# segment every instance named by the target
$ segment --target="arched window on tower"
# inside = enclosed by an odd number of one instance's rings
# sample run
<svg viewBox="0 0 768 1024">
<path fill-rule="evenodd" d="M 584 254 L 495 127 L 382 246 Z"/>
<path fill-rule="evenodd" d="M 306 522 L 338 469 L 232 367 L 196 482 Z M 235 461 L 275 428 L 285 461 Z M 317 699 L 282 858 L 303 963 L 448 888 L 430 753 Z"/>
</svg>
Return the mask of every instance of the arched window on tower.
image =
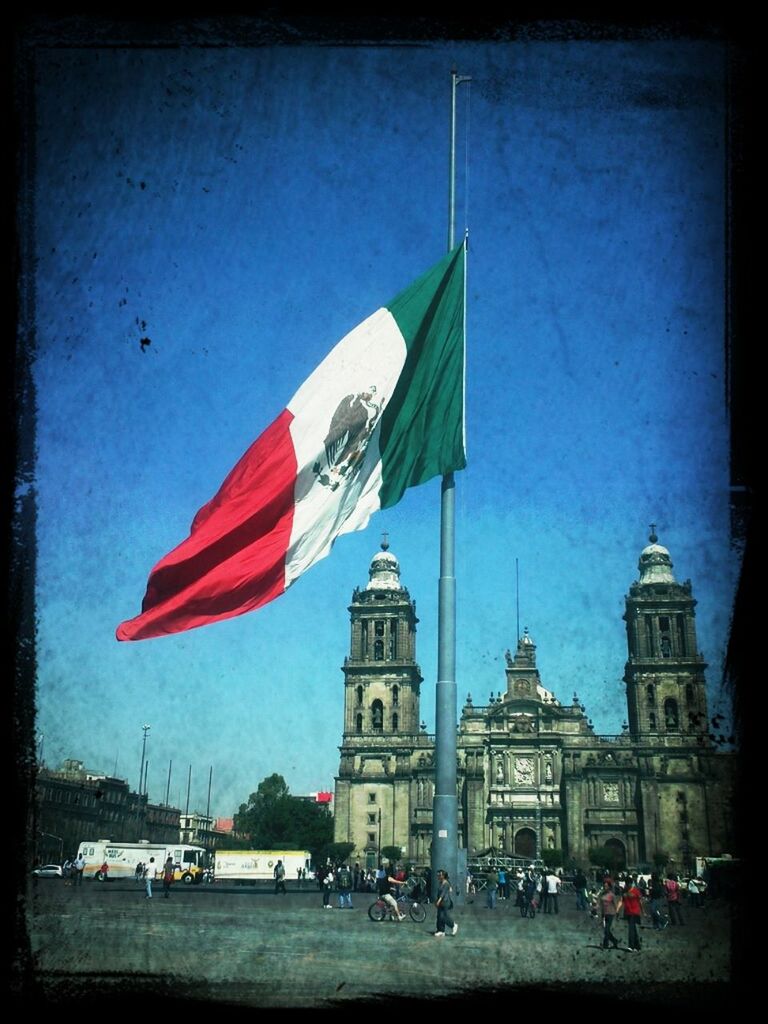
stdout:
<svg viewBox="0 0 768 1024">
<path fill-rule="evenodd" d="M 361 625 L 361 640 L 362 656 L 363 660 L 367 660 L 369 656 L 368 647 L 368 620 L 363 619 Z"/>
<path fill-rule="evenodd" d="M 383 705 L 381 700 L 376 699 L 372 705 L 372 725 L 373 731 L 383 731 Z"/>
<path fill-rule="evenodd" d="M 645 615 L 646 637 L 648 656 L 653 657 L 655 656 L 655 640 L 653 624 L 653 620 L 650 615 Z"/>
<path fill-rule="evenodd" d="M 390 622 L 389 649 L 389 656 L 390 660 L 396 660 L 397 656 L 397 619 L 391 619 Z"/>
<path fill-rule="evenodd" d="M 396 711 L 395 713 L 392 714 L 392 731 L 397 733 L 399 725 L 399 717 Z"/>
<path fill-rule="evenodd" d="M 694 688 L 692 683 L 687 683 L 685 689 L 686 703 L 690 706 L 695 704 L 695 693 Z"/>
<path fill-rule="evenodd" d="M 664 707 L 665 725 L 667 730 L 675 730 L 679 728 L 679 717 L 677 701 L 672 698 L 668 698 L 664 703 Z"/>
<path fill-rule="evenodd" d="M 393 706 L 398 706 L 399 702 L 399 687 L 396 685 L 392 685 L 392 702 Z"/>
<path fill-rule="evenodd" d="M 687 653 L 686 630 L 685 625 L 685 618 L 681 613 L 676 616 L 677 637 L 677 641 L 679 653 L 684 657 Z"/>
<path fill-rule="evenodd" d="M 646 691 L 647 703 L 649 706 L 653 706 L 655 702 L 655 687 L 651 684 L 647 684 Z"/>
<path fill-rule="evenodd" d="M 358 705 L 362 705 L 363 701 L 363 686 L 359 684 L 356 688 L 356 696 Z"/>
<path fill-rule="evenodd" d="M 672 649 L 670 633 L 670 621 L 668 616 L 659 616 L 660 641 L 661 653 L 662 657 L 667 658 L 671 657 L 672 653 Z"/>
<path fill-rule="evenodd" d="M 374 660 L 379 661 L 384 660 L 384 647 L 383 640 L 377 638 L 374 642 Z"/>
<path fill-rule="evenodd" d="M 363 716 L 361 713 L 357 713 L 355 721 L 356 727 L 356 733 L 363 733 Z"/>
<path fill-rule="evenodd" d="M 649 715 L 649 730 L 655 732 L 657 728 L 656 717 L 655 713 L 651 712 Z"/>
</svg>

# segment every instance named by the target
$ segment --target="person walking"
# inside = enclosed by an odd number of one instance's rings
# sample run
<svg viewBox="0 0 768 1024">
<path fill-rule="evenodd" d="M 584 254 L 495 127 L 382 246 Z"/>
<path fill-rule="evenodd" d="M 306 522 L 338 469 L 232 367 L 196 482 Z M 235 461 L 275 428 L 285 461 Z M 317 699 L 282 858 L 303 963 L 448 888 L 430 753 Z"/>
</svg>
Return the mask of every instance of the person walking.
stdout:
<svg viewBox="0 0 768 1024">
<path fill-rule="evenodd" d="M 164 898 L 169 898 L 171 886 L 174 880 L 175 875 L 173 859 L 169 854 L 164 865 L 162 878 L 163 888 L 163 894 Z"/>
<path fill-rule="evenodd" d="M 642 913 L 642 897 L 634 876 L 629 876 L 626 881 L 625 888 L 620 901 L 624 911 L 624 916 L 628 926 L 628 951 L 641 952 L 640 930 Z"/>
<path fill-rule="evenodd" d="M 282 891 L 282 894 L 286 894 L 285 880 L 285 869 L 281 859 L 278 859 L 273 872 L 275 883 L 275 895 Z"/>
<path fill-rule="evenodd" d="M 531 907 L 536 910 L 539 905 L 537 898 L 537 894 L 540 890 L 541 884 L 536 875 L 533 869 L 530 869 L 524 880 L 523 891 L 523 907 L 527 914 Z"/>
<path fill-rule="evenodd" d="M 700 880 L 694 877 L 690 877 L 688 884 L 688 896 L 693 907 L 699 909 L 702 907 L 700 884 Z"/>
<path fill-rule="evenodd" d="M 109 871 L 109 866 L 106 860 L 102 864 L 99 873 L 99 879 L 103 882 L 108 881 Z"/>
<path fill-rule="evenodd" d="M 606 876 L 603 883 L 603 890 L 599 896 L 598 901 L 603 932 L 602 949 L 609 949 L 609 941 L 614 949 L 619 948 L 619 943 L 612 930 L 613 924 L 621 907 L 621 901 L 614 891 L 612 879 Z"/>
<path fill-rule="evenodd" d="M 587 885 L 587 880 L 583 871 L 578 867 L 574 876 L 574 887 L 576 895 L 576 909 L 580 911 L 588 908 L 586 891 Z"/>
<path fill-rule="evenodd" d="M 668 912 L 670 925 L 675 925 L 684 926 L 681 910 L 681 900 L 679 883 L 675 874 L 670 873 L 664 883 L 664 887 L 666 894 Z"/>
<path fill-rule="evenodd" d="M 141 882 L 144 876 L 144 865 L 141 861 L 136 864 L 135 873 L 135 879 L 137 883 Z"/>
<path fill-rule="evenodd" d="M 491 867 L 486 876 L 487 881 L 486 896 L 486 903 L 487 909 L 495 910 L 496 906 L 499 878 L 495 869 Z"/>
<path fill-rule="evenodd" d="M 662 930 L 669 924 L 668 919 L 662 914 L 662 906 L 665 896 L 665 890 L 662 881 L 658 872 L 652 872 L 649 886 L 650 911 L 653 930 Z"/>
<path fill-rule="evenodd" d="M 448 874 L 444 869 L 439 869 L 437 875 L 437 897 L 435 903 L 437 910 L 435 937 L 440 938 L 445 936 L 445 931 L 448 927 L 454 937 L 458 932 L 458 924 L 454 922 L 450 912 L 453 908 L 453 893 Z"/>
<path fill-rule="evenodd" d="M 79 853 L 73 865 L 74 881 L 75 886 L 81 886 L 84 872 L 86 866 L 86 862 L 82 856 L 83 855 Z"/>
<path fill-rule="evenodd" d="M 326 909 L 332 910 L 333 908 L 330 903 L 331 891 L 335 881 L 332 869 L 328 867 L 322 879 L 323 899 L 323 908 Z"/>
<path fill-rule="evenodd" d="M 152 899 L 152 881 L 154 880 L 156 873 L 155 857 L 150 857 L 149 861 L 146 865 L 144 875 L 146 891 L 145 894 L 145 899 Z"/>
<path fill-rule="evenodd" d="M 507 871 L 501 866 L 498 871 L 498 896 L 499 900 L 503 901 L 507 899 Z"/>
<path fill-rule="evenodd" d="M 349 909 L 353 909 L 351 896 L 352 882 L 352 875 L 347 864 L 343 864 L 337 874 L 337 885 L 339 905 L 339 909 L 343 909 L 346 905 Z"/>
<path fill-rule="evenodd" d="M 524 896 L 526 877 L 524 873 L 519 869 L 516 874 L 515 884 L 516 888 L 516 896 L 515 907 L 522 908 L 524 904 Z"/>
<path fill-rule="evenodd" d="M 550 870 L 545 879 L 545 883 L 547 894 L 547 904 L 546 913 L 559 913 L 558 900 L 561 883 L 559 877 L 555 874 L 554 870 Z"/>
</svg>

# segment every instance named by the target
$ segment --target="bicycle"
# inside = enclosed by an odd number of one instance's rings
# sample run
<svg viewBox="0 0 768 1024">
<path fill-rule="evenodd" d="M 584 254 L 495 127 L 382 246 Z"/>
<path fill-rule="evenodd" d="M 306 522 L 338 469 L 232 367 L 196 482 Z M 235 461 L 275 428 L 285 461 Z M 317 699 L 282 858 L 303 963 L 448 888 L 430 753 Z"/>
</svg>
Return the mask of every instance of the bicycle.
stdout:
<svg viewBox="0 0 768 1024">
<path fill-rule="evenodd" d="M 422 903 L 415 901 L 408 894 L 402 893 L 396 900 L 398 912 L 402 914 L 407 906 L 409 915 L 414 922 L 421 923 L 426 919 L 426 910 Z M 391 906 L 380 896 L 368 909 L 368 916 L 372 921 L 380 922 L 393 913 Z"/>
<path fill-rule="evenodd" d="M 520 911 L 521 917 L 533 919 L 536 915 L 536 911 L 538 904 L 535 896 L 529 899 L 524 897 L 520 907 Z"/>
</svg>

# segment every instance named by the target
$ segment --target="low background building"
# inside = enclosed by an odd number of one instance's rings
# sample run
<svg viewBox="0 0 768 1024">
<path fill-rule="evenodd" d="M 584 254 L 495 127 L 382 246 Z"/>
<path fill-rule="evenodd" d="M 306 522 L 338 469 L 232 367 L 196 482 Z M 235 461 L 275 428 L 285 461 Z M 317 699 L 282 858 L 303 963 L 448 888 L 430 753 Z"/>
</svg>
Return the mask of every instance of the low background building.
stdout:
<svg viewBox="0 0 768 1024">
<path fill-rule="evenodd" d="M 38 770 L 35 789 L 36 800 L 32 809 L 32 833 L 34 837 L 35 859 L 41 862 L 61 862 L 68 857 L 74 856 L 82 840 L 106 838 L 124 841 L 177 842 L 179 834 L 179 808 L 148 803 L 146 795 L 140 795 L 131 790 L 127 782 L 86 768 L 82 761 L 67 758 L 57 770 L 42 767 Z"/>
</svg>

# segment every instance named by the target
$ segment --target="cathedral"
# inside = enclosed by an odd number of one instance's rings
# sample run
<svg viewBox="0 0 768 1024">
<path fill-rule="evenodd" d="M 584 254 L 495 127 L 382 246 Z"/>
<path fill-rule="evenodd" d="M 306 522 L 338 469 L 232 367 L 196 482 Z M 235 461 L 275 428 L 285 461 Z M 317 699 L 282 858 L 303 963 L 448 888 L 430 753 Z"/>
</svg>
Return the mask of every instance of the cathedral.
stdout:
<svg viewBox="0 0 768 1024">
<path fill-rule="evenodd" d="M 491 852 L 546 860 L 548 850 L 557 851 L 565 865 L 589 866 L 591 849 L 609 847 L 616 865 L 634 867 L 664 860 L 681 872 L 694 869 L 695 858 L 733 852 L 732 792 L 735 754 L 718 751 L 710 738 L 704 660 L 697 647 L 694 599 L 690 581 L 676 582 L 670 555 L 653 531 L 639 558 L 639 577 L 625 597 L 627 720 L 620 735 L 597 735 L 577 694 L 566 704 L 542 684 L 536 662 L 536 645 L 526 629 L 512 652 L 506 651 L 506 689 L 482 707 L 468 695 L 460 714 L 457 737 L 458 830 L 469 861 Z M 385 543 L 371 561 L 368 584 L 352 595 L 350 652 L 344 663 L 344 721 L 339 773 L 335 785 L 335 841 L 354 843 L 353 859 L 372 867 L 385 846 L 401 847 L 403 860 L 422 866 L 430 863 L 434 782 L 434 739 L 420 720 L 421 673 L 416 658 L 416 604 L 400 581 L 400 565 Z"/>
</svg>

